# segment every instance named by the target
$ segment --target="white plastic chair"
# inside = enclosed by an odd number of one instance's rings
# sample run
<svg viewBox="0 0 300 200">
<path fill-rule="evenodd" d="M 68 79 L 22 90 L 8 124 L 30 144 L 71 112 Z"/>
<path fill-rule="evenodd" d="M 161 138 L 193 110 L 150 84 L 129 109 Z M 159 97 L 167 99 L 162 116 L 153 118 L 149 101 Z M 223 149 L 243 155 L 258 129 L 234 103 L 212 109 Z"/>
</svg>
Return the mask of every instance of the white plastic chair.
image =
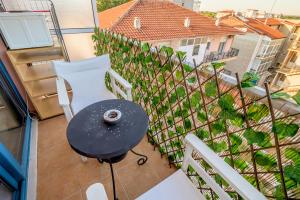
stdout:
<svg viewBox="0 0 300 200">
<path fill-rule="evenodd" d="M 117 99 L 117 94 L 121 95 L 124 99 L 128 100 L 132 100 L 132 96 L 131 91 L 132 87 L 129 83 L 113 70 L 111 68 L 110 60 L 108 54 L 97 57 L 80 61 L 73 62 L 53 61 L 52 63 L 56 73 L 57 77 L 56 81 L 59 104 L 62 106 L 65 115 L 68 122 L 71 120 L 74 115 L 84 108 L 92 104 L 102 100 L 113 99 Z M 109 91 L 106 86 L 105 81 L 105 76 L 107 72 L 110 76 L 111 84 L 113 92 Z M 71 87 L 73 95 L 71 105 L 68 96 L 68 92 L 66 88 L 65 81 L 67 81 Z M 116 83 L 117 82 L 123 87 L 125 91 L 122 90 Z M 88 159 L 82 156 L 81 157 L 84 162 Z"/>
<path fill-rule="evenodd" d="M 132 96 L 131 91 L 132 87 L 129 83 L 113 70 L 111 68 L 110 60 L 108 54 L 97 57 L 80 61 L 73 62 L 53 61 L 52 63 L 54 67 L 57 77 L 56 81 L 59 103 L 63 108 L 66 117 L 69 122 L 74 115 L 84 108 L 94 103 L 102 100 L 113 99 L 117 99 L 117 94 L 121 95 L 124 99 L 128 100 L 132 100 Z M 105 81 L 105 76 L 107 72 L 110 76 L 113 93 L 106 88 Z M 71 105 L 68 97 L 68 93 L 66 88 L 65 81 L 69 83 L 71 87 L 73 95 Z M 126 89 L 125 93 L 116 83 L 116 81 Z"/>
<path fill-rule="evenodd" d="M 103 185 L 104 184 L 99 183 L 95 183 L 88 187 L 87 191 L 86 192 L 87 200 L 108 200 L 107 193 L 106 195 L 105 189 Z"/>
<path fill-rule="evenodd" d="M 205 170 L 192 156 L 193 152 L 197 152 L 214 170 L 218 174 L 243 198 L 247 200 L 265 200 L 266 198 L 248 182 L 237 172 L 226 163 L 205 144 L 194 135 L 190 134 L 185 137 L 186 144 L 186 148 L 182 167 L 173 174 L 136 199 L 139 200 L 188 200 L 193 200 L 206 199 L 204 195 L 196 187 L 188 177 L 186 174 L 189 166 L 190 165 L 206 183 L 221 199 L 227 200 L 232 199 L 215 181 Z"/>
</svg>

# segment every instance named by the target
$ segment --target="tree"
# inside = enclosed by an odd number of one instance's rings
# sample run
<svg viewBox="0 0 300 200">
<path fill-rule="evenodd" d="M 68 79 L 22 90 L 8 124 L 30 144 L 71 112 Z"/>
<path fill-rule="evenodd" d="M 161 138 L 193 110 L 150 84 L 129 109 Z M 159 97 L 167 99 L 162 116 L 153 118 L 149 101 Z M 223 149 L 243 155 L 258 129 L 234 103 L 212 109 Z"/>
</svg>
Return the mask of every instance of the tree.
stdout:
<svg viewBox="0 0 300 200">
<path fill-rule="evenodd" d="M 131 0 L 97 0 L 97 11 L 100 12 L 116 6 L 120 5 L 129 1 Z"/>
</svg>

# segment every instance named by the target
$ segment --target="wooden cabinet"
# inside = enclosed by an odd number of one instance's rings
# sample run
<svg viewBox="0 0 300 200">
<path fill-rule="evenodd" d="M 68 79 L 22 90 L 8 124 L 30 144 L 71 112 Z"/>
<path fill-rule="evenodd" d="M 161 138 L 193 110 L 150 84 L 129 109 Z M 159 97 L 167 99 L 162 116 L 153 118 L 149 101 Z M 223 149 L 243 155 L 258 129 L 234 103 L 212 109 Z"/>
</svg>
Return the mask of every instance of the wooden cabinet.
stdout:
<svg viewBox="0 0 300 200">
<path fill-rule="evenodd" d="M 51 64 L 51 60 L 63 60 L 64 56 L 61 47 L 43 47 L 41 48 L 37 48 L 17 50 L 11 50 L 7 52 L 8 55 L 13 65 L 15 70 L 19 77 L 23 85 L 26 90 L 28 97 L 32 102 L 41 120 L 52 117 L 58 115 L 63 114 L 63 109 L 59 106 L 58 101 L 55 78 L 56 76 L 53 68 Z M 69 90 L 71 96 L 71 91 L 70 87 L 66 88 Z"/>
</svg>

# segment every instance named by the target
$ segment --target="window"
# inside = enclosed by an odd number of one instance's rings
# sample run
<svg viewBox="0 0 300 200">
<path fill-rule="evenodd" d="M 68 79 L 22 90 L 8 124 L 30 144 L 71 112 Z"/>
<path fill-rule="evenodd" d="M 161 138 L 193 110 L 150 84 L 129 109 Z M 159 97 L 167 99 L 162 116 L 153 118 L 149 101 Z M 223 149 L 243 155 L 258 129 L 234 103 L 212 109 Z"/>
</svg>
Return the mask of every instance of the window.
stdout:
<svg viewBox="0 0 300 200">
<path fill-rule="evenodd" d="M 192 57 L 193 56 L 200 54 L 199 53 L 200 45 L 195 45 L 193 49 Z"/>
<path fill-rule="evenodd" d="M 187 44 L 187 40 L 185 39 L 183 40 L 181 40 L 181 46 L 186 46 Z"/>
<path fill-rule="evenodd" d="M 188 45 L 193 45 L 194 43 L 194 39 L 189 39 L 188 41 Z"/>
<path fill-rule="evenodd" d="M 218 50 L 218 53 L 222 53 L 224 50 L 226 42 L 220 42 Z"/>
<path fill-rule="evenodd" d="M 206 50 L 209 50 L 211 45 L 211 42 L 208 42 L 206 48 Z"/>
<path fill-rule="evenodd" d="M 197 38 L 196 40 L 195 38 L 195 45 L 197 45 L 201 43 L 201 38 Z"/>
</svg>

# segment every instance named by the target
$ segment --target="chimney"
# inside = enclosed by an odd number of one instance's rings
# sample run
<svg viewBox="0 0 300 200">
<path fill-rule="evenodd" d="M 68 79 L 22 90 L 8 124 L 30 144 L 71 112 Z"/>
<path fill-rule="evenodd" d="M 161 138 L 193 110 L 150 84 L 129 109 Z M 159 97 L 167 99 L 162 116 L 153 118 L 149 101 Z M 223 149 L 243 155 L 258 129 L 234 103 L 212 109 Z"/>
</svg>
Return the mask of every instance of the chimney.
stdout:
<svg viewBox="0 0 300 200">
<path fill-rule="evenodd" d="M 216 22 L 215 20 L 215 25 L 218 26 L 220 25 L 220 17 L 217 17 Z"/>
<path fill-rule="evenodd" d="M 137 29 L 141 29 L 141 21 L 139 17 L 135 17 L 134 20 L 134 28 Z"/>
<path fill-rule="evenodd" d="M 191 22 L 189 17 L 186 17 L 184 21 L 184 27 L 189 28 L 190 26 L 190 24 Z"/>
</svg>

